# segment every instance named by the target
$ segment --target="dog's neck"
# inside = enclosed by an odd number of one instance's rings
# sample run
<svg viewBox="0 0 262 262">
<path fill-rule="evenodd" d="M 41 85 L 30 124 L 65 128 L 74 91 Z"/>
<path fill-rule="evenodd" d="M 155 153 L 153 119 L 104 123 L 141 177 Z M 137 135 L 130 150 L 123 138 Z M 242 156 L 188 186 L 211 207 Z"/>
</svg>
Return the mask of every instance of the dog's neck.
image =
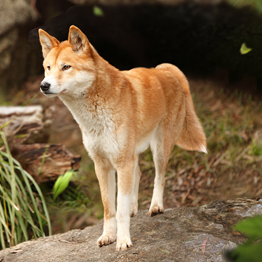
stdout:
<svg viewBox="0 0 262 262">
<path fill-rule="evenodd" d="M 98 127 L 103 124 L 104 118 L 105 115 L 110 116 L 113 110 L 112 105 L 113 103 L 117 107 L 118 100 L 118 96 L 120 100 L 121 87 L 123 87 L 122 82 L 125 80 L 120 77 L 119 70 L 111 65 L 101 57 L 95 51 L 94 56 L 94 61 L 96 77 L 92 85 L 86 88 L 85 92 L 80 93 L 76 95 L 63 94 L 59 96 L 59 97 L 68 108 L 79 125 L 87 127 L 93 128 L 94 125 Z"/>
</svg>

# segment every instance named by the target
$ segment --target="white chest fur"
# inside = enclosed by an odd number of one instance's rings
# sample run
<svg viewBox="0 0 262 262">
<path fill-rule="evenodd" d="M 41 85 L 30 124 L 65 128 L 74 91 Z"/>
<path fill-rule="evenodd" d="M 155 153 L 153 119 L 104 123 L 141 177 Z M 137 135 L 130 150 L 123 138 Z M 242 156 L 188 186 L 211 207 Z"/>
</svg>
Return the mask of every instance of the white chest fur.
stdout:
<svg viewBox="0 0 262 262">
<path fill-rule="evenodd" d="M 107 108 L 90 106 L 84 101 L 79 100 L 75 101 L 70 100 L 66 99 L 61 99 L 68 108 L 72 114 L 74 118 L 79 125 L 81 129 L 83 138 L 83 142 L 86 149 L 92 158 L 94 154 L 98 153 L 107 157 L 111 158 L 112 155 L 116 155 L 119 151 L 119 146 L 116 140 L 115 125 L 112 119 L 112 115 Z"/>
</svg>

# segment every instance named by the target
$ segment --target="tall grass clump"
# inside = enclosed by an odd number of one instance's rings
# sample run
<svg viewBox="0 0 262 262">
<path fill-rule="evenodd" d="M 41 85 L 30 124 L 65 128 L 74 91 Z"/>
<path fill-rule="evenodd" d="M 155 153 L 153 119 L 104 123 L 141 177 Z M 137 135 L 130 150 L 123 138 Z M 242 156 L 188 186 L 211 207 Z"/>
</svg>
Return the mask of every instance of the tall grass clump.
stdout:
<svg viewBox="0 0 262 262">
<path fill-rule="evenodd" d="M 3 132 L 0 130 L 0 250 L 17 244 L 21 242 L 26 241 L 32 238 L 37 238 L 45 235 L 45 233 L 51 234 L 51 226 L 49 216 L 43 195 L 39 187 L 30 174 L 23 169 L 19 162 L 14 159 L 11 154 L 8 145 L 7 140 Z"/>
</svg>

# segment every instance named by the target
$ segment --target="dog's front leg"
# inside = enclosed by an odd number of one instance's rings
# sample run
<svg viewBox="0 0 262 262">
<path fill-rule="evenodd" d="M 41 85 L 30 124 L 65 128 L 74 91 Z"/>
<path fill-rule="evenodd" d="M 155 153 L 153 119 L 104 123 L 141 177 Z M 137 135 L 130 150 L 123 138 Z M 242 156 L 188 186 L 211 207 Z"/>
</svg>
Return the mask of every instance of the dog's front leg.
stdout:
<svg viewBox="0 0 262 262">
<path fill-rule="evenodd" d="M 116 250 L 118 251 L 122 250 L 126 250 L 127 248 L 132 246 L 130 235 L 130 206 L 133 189 L 134 185 L 135 169 L 135 160 L 125 161 L 125 165 L 117 169 L 118 179 L 118 185 L 117 208 L 117 241 Z"/>
<path fill-rule="evenodd" d="M 104 209 L 104 224 L 103 233 L 97 241 L 97 244 L 100 246 L 107 245 L 116 241 L 116 220 L 115 213 L 116 215 L 115 206 L 115 171 L 110 162 L 106 158 L 94 157 L 95 168 L 96 174 L 99 182 L 101 193 Z"/>
</svg>

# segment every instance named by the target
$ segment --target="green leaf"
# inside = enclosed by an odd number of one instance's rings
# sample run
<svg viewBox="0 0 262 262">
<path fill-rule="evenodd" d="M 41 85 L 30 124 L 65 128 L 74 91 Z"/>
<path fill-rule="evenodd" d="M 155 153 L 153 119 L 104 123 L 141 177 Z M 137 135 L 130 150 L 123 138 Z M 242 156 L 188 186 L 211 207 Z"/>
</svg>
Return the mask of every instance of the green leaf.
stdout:
<svg viewBox="0 0 262 262">
<path fill-rule="evenodd" d="M 245 43 L 244 43 L 241 45 L 240 52 L 243 56 L 244 55 L 250 52 L 251 50 L 252 52 L 252 48 L 247 47 Z"/>
<path fill-rule="evenodd" d="M 63 177 L 63 175 L 60 175 L 57 179 L 54 185 L 53 189 L 53 193 L 57 192 L 59 186 Z"/>
<path fill-rule="evenodd" d="M 23 138 L 27 136 L 26 134 L 18 134 L 20 135 L 15 135 L 15 138 Z"/>
<path fill-rule="evenodd" d="M 232 261 L 241 262 L 261 262 L 262 252 L 262 242 L 258 242 L 260 243 L 250 245 L 246 244 L 243 244 L 239 246 L 231 252 L 230 251 L 229 257 Z"/>
<path fill-rule="evenodd" d="M 73 176 L 74 172 L 73 170 L 69 170 L 63 175 L 62 175 L 57 179 L 53 188 L 53 192 L 54 194 L 53 199 L 55 200 L 57 197 L 59 195 L 66 189 L 69 183 L 72 176 Z"/>
<path fill-rule="evenodd" d="M 240 262 L 261 262 L 262 252 L 262 216 L 256 216 L 243 220 L 237 224 L 234 228 L 235 229 L 247 235 L 249 238 L 245 243 L 240 245 L 236 248 L 235 249 L 228 252 L 227 252 L 226 256 L 231 260 L 229 261 Z"/>
<path fill-rule="evenodd" d="M 10 120 L 4 123 L 4 124 L 0 126 L 0 131 L 2 129 L 11 123 L 13 120 Z"/>
<path fill-rule="evenodd" d="M 24 104 L 22 106 L 24 107 L 31 103 L 33 99 L 35 99 L 40 93 L 39 92 L 35 95 Z"/>
<path fill-rule="evenodd" d="M 243 220 L 237 224 L 234 228 L 238 231 L 239 231 L 245 234 L 250 237 L 255 238 L 262 238 L 262 217 L 260 216 L 257 216 Z"/>
<path fill-rule="evenodd" d="M 103 10 L 99 7 L 98 6 L 94 6 L 93 9 L 93 11 L 94 15 L 99 16 L 104 16 Z"/>
<path fill-rule="evenodd" d="M 171 253 L 167 250 L 159 248 L 162 252 L 166 254 L 170 254 Z"/>
</svg>

